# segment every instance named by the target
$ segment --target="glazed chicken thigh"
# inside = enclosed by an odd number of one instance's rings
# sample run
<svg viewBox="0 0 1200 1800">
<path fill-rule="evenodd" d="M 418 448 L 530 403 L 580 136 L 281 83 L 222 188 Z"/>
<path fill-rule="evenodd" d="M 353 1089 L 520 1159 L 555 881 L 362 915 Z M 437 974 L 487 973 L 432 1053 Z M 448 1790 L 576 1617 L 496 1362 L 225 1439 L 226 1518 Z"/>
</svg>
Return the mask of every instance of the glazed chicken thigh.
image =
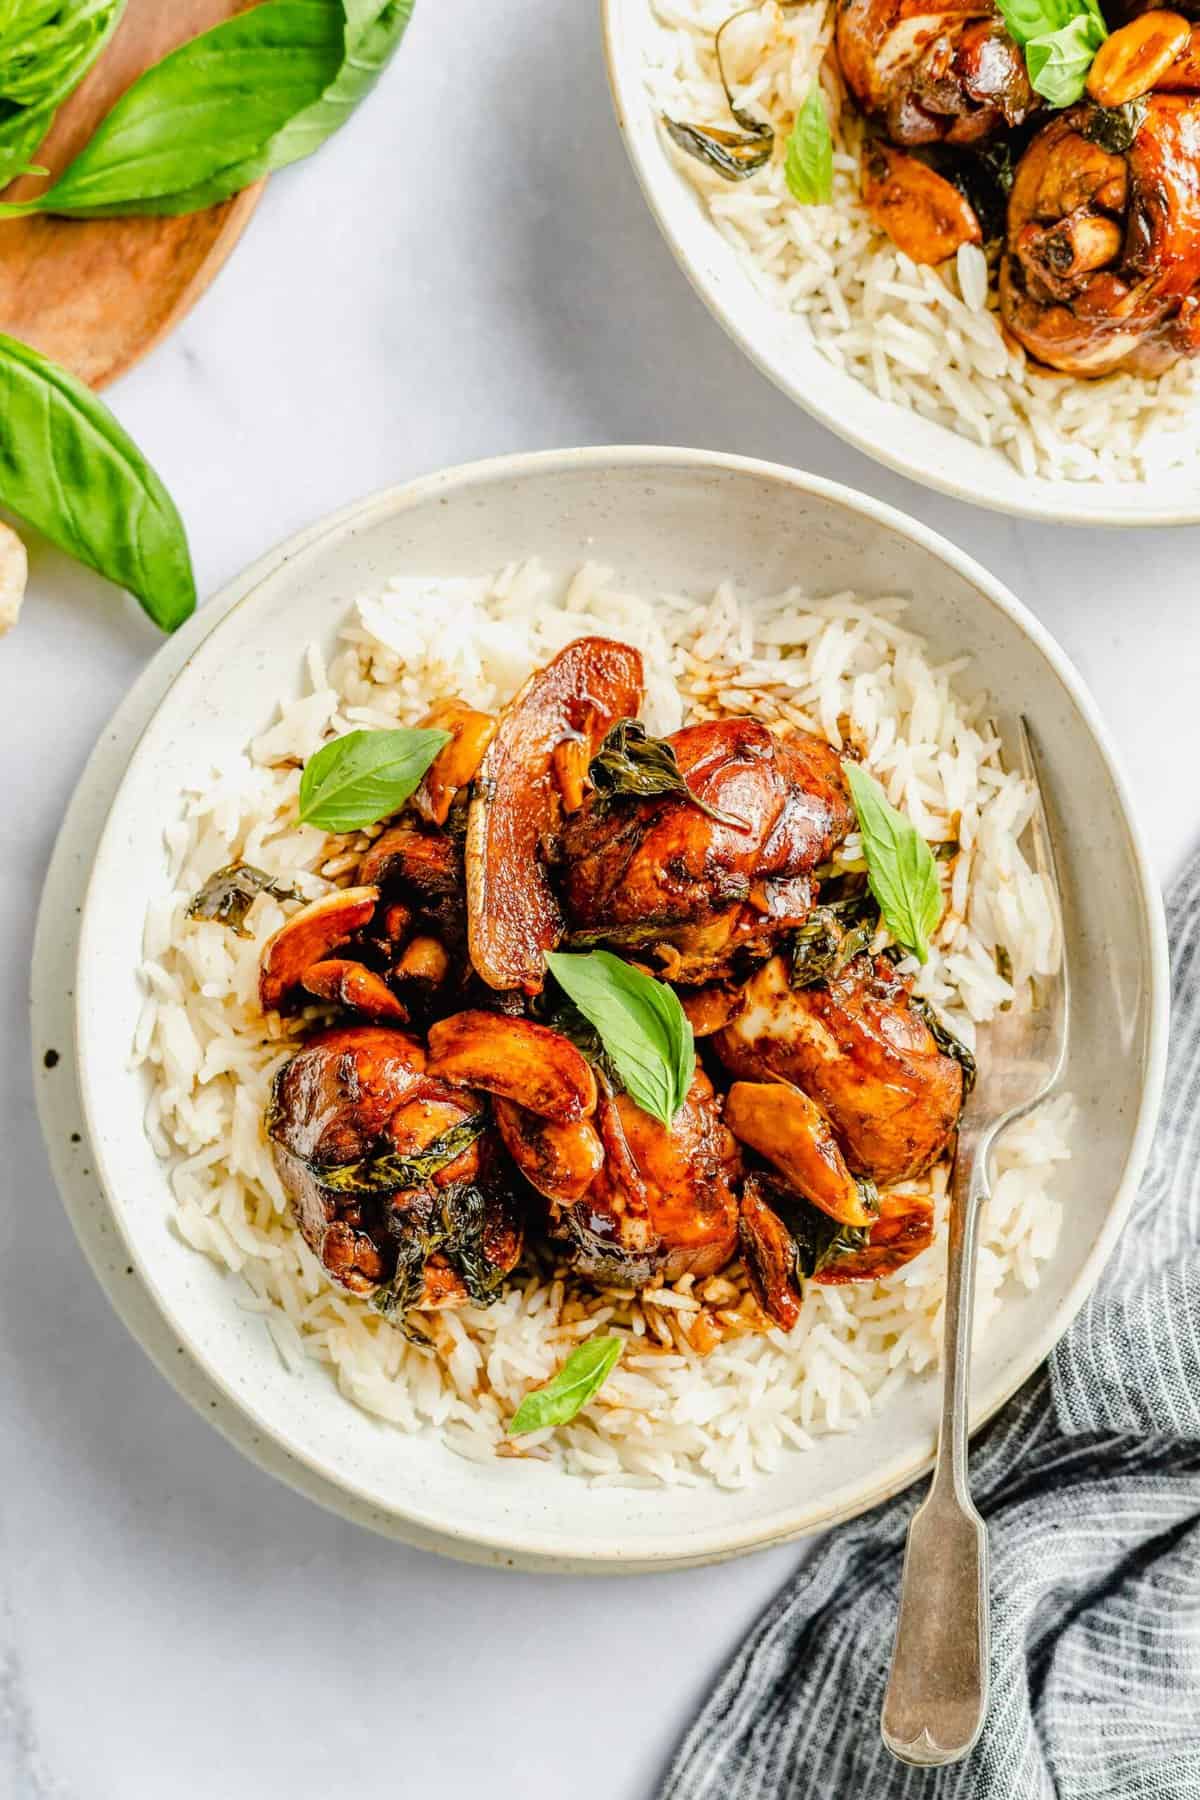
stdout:
<svg viewBox="0 0 1200 1800">
<path fill-rule="evenodd" d="M 864 111 L 883 126 L 892 142 L 905 147 L 940 142 L 955 144 L 979 143 L 1003 127 L 1020 124 L 1039 103 L 1030 86 L 1023 57 L 993 6 L 976 0 L 949 4 L 935 0 L 839 0 L 835 40 L 845 80 Z"/>
<path fill-rule="evenodd" d="M 415 1265 L 405 1306 L 427 1307 L 463 1303 L 513 1267 L 521 1250 L 522 1233 L 515 1204 L 498 1175 L 494 1150 L 486 1141 L 487 1114 L 480 1099 L 427 1074 L 425 1047 L 408 1033 L 374 1026 L 337 1028 L 313 1036 L 276 1074 L 267 1124 L 274 1160 L 305 1240 L 337 1282 L 354 1292 L 372 1293 L 395 1278 L 399 1268 Z"/>
<path fill-rule="evenodd" d="M 859 955 L 823 984 L 792 988 L 784 961 L 775 957 L 748 982 L 746 1009 L 712 1040 L 725 1065 L 746 1082 L 782 1079 L 803 1090 L 829 1118 L 851 1171 L 882 1185 L 906 1181 L 924 1172 L 945 1149 L 962 1107 L 963 1073 L 959 1063 L 941 1052 L 925 1021 L 909 1006 L 909 985 L 885 959 Z"/>
<path fill-rule="evenodd" d="M 1089 137 L 1091 110 L 1086 104 L 1056 117 L 1034 139 L 1018 166 L 1009 204 L 1007 242 L 999 279 L 1003 322 L 1035 358 L 1065 373 L 1091 377 L 1119 370 L 1155 376 L 1200 346 L 1200 97 L 1161 92 L 1150 95 L 1130 146 L 1123 153 L 1106 149 Z"/>
<path fill-rule="evenodd" d="M 760 721 L 747 716 L 684 727 L 667 740 L 689 789 L 705 809 L 681 797 L 625 798 L 594 791 L 564 824 L 560 853 L 561 885 L 571 946 L 609 944 L 651 964 L 668 980 L 690 985 L 716 980 L 769 954 L 773 942 L 805 919 L 812 905 L 812 871 L 851 830 L 853 814 L 837 754 L 824 742 L 801 734 L 780 740 Z"/>
<path fill-rule="evenodd" d="M 720 1103 L 704 1071 L 697 1066 L 688 1094 L 669 1127 L 650 1115 L 600 1073 L 595 1079 L 577 1047 L 559 1033 L 534 1022 L 472 1012 L 443 1021 L 430 1031 L 430 1073 L 489 1093 L 501 1140 L 517 1168 L 550 1205 L 550 1226 L 579 1273 L 640 1285 L 658 1274 L 672 1281 L 685 1273 L 710 1274 L 730 1260 L 737 1242 L 737 1199 L 733 1184 L 741 1170 L 737 1145 L 721 1119 Z"/>
</svg>

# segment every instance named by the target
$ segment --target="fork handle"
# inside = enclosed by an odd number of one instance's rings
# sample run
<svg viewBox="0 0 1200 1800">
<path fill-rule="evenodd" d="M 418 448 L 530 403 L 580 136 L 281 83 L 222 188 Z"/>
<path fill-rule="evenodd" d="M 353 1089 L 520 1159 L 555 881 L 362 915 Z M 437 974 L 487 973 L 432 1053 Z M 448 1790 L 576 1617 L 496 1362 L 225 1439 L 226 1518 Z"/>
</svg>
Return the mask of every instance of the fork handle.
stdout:
<svg viewBox="0 0 1200 1800">
<path fill-rule="evenodd" d="M 988 1550 L 986 1526 L 971 1502 L 967 1480 L 967 1430 L 971 1339 L 979 1213 L 986 1193 L 986 1143 L 969 1129 L 960 1136 L 951 1183 L 941 1419 L 936 1463 L 930 1492 L 910 1524 L 902 1576 L 896 1641 L 880 1727 L 887 1748 L 902 1761 L 924 1767 L 961 1760 L 976 1741 L 986 1712 L 988 1692 Z"/>
</svg>

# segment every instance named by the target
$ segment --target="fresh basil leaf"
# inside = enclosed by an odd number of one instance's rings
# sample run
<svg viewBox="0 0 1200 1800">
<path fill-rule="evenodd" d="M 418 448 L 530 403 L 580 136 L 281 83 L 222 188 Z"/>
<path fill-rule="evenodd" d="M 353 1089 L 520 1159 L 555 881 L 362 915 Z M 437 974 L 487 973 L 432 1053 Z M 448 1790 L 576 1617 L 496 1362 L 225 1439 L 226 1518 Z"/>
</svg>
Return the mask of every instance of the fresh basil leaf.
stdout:
<svg viewBox="0 0 1200 1800">
<path fill-rule="evenodd" d="M 136 596 L 156 625 L 172 631 L 195 610 L 195 585 L 185 531 L 172 499 L 142 454 L 101 401 L 69 373 L 19 341 L 0 334 L 0 501 L 72 556 Z"/>
<path fill-rule="evenodd" d="M 1029 41 L 1024 49 L 1031 87 L 1056 107 L 1061 108 L 1074 104 L 1084 93 L 1087 75 L 1096 54 L 1107 36 L 1106 28 L 1090 12 L 1078 15 L 1057 30 Z"/>
<path fill-rule="evenodd" d="M 374 87 L 403 36 L 411 15 L 414 0 L 343 0 L 346 17 L 344 57 L 339 72 L 318 101 L 284 124 L 254 156 L 223 168 L 205 182 L 139 205 L 138 212 L 176 215 L 196 211 L 221 202 L 264 177 L 312 154 L 345 123 Z"/>
<path fill-rule="evenodd" d="M 548 953 L 545 962 L 559 984 L 599 1035 L 605 1049 L 630 1096 L 643 1109 L 668 1127 L 687 1096 L 696 1066 L 692 1028 L 675 993 L 669 986 L 637 970 L 608 951 L 596 950 L 584 954 Z"/>
<path fill-rule="evenodd" d="M 125 94 L 81 154 L 47 193 L 32 201 L 0 208 L 0 215 L 38 211 L 87 216 L 189 213 L 220 202 L 271 172 L 311 154 L 342 125 L 374 85 L 405 32 L 413 0 L 261 0 L 258 5 L 186 43 L 146 73 Z"/>
<path fill-rule="evenodd" d="M 554 1377 L 542 1387 L 531 1391 L 524 1396 L 507 1427 L 508 1434 L 515 1436 L 569 1423 L 596 1394 L 610 1375 L 622 1352 L 623 1340 L 615 1336 L 590 1339 L 572 1351 Z"/>
<path fill-rule="evenodd" d="M 832 200 L 833 180 L 833 144 L 828 117 L 819 82 L 814 82 L 798 113 L 786 147 L 784 167 L 785 180 L 792 196 L 802 205 L 827 204 Z"/>
<path fill-rule="evenodd" d="M 29 172 L 29 160 L 48 131 L 57 110 L 82 79 L 107 44 L 123 12 L 125 0 L 12 0 L 0 10 L 0 189 L 20 173 Z"/>
<path fill-rule="evenodd" d="M 1013 41 L 1023 48 L 1032 88 L 1058 108 L 1072 104 L 1082 96 L 1088 68 L 1107 35 L 1107 28 L 1097 0 L 998 0 L 999 9 Z"/>
<path fill-rule="evenodd" d="M 335 833 L 351 832 L 395 814 L 411 795 L 440 750 L 450 741 L 450 733 L 434 729 L 398 729 L 394 730 L 358 730 L 344 735 L 323 746 L 304 766 L 300 789 L 299 820 Z"/>
<path fill-rule="evenodd" d="M 1060 28 L 1067 23 L 1082 10 L 1082 0 L 997 0 L 998 9 L 1010 36 L 1022 48 L 1032 39 Z"/>
<path fill-rule="evenodd" d="M 942 900 L 935 862 L 928 844 L 907 818 L 890 804 L 881 785 L 861 766 L 848 760 L 844 765 L 861 832 L 870 888 L 880 907 L 884 921 L 895 939 L 924 964 L 928 959 L 930 936 L 941 918 Z"/>
</svg>

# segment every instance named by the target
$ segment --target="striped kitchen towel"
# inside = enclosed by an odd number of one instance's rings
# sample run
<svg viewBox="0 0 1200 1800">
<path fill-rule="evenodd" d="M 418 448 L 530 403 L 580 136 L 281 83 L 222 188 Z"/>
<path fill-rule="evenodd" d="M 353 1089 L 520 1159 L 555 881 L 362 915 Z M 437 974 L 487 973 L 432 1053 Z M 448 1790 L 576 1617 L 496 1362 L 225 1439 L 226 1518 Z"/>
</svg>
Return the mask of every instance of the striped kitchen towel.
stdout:
<svg viewBox="0 0 1200 1800">
<path fill-rule="evenodd" d="M 964 1762 L 936 1771 L 903 1767 L 882 1748 L 878 1722 L 891 1651 L 905 1533 L 925 1483 L 833 1533 L 771 1605 L 727 1667 L 676 1756 L 661 1793 L 665 1800 L 1071 1800 L 1200 1800 L 1200 855 L 1172 891 L 1167 908 L 1173 967 L 1173 1034 L 1163 1115 L 1135 1211 L 1104 1281 L 1051 1358 L 972 1447 L 972 1485 L 989 1527 L 992 1556 L 992 1701 L 981 1742 Z"/>
</svg>

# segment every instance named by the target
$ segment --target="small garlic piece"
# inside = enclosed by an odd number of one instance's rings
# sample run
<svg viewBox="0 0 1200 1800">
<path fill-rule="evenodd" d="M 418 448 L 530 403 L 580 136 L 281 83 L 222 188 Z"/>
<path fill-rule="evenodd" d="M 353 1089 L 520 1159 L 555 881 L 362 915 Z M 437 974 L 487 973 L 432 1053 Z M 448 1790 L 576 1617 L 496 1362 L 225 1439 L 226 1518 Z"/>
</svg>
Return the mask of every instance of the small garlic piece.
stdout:
<svg viewBox="0 0 1200 1800">
<path fill-rule="evenodd" d="M 17 621 L 26 589 L 28 568 L 24 543 L 10 527 L 0 523 L 0 636 L 4 635 Z"/>
</svg>

